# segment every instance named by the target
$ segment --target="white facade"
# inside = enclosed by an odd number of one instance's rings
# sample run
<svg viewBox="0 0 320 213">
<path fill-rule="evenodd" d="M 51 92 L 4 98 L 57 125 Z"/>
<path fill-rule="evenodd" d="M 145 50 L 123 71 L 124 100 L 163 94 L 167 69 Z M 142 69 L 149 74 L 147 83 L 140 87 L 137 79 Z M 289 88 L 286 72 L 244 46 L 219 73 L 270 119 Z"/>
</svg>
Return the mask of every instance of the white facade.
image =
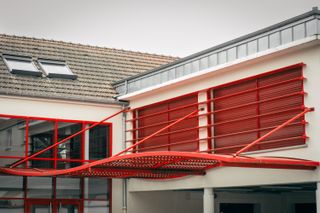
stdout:
<svg viewBox="0 0 320 213">
<path fill-rule="evenodd" d="M 320 78 L 319 70 L 320 64 L 320 43 L 316 36 L 312 41 L 307 41 L 301 44 L 272 52 L 266 52 L 250 59 L 241 61 L 237 63 L 228 64 L 221 68 L 211 71 L 206 71 L 197 75 L 140 92 L 124 95 L 124 99 L 130 101 L 130 106 L 133 108 L 144 106 L 216 86 L 281 68 L 298 63 L 304 63 L 303 71 L 305 79 L 304 82 L 304 89 L 307 94 L 304 98 L 306 107 L 315 107 L 315 111 L 307 114 L 306 119 L 308 123 L 306 127 L 306 132 L 308 137 L 306 145 L 262 151 L 255 153 L 247 153 L 251 156 L 276 156 L 297 158 L 320 161 L 320 145 L 318 141 L 320 134 L 317 130 L 320 122 L 319 110 L 320 108 L 320 100 L 318 95 Z M 155 204 L 157 208 L 150 208 L 149 211 L 170 212 L 200 212 L 203 210 L 190 208 L 183 210 L 183 208 L 194 202 L 197 204 L 191 206 L 202 206 L 202 193 L 191 191 L 188 190 L 229 187 L 243 187 L 267 185 L 290 184 L 320 182 L 320 169 L 312 170 L 266 169 L 248 168 L 223 167 L 209 170 L 205 176 L 193 176 L 171 180 L 154 180 L 132 179 L 128 180 L 129 212 L 142 212 L 143 206 L 147 209 L 150 204 Z M 307 198 L 314 200 L 314 193 L 271 195 L 261 193 L 256 195 L 233 193 L 217 192 L 218 198 L 214 200 L 216 204 L 221 202 L 225 199 L 229 199 L 229 202 L 251 202 L 255 203 L 259 206 L 255 212 L 294 212 L 293 208 L 291 204 L 295 201 L 300 202 Z M 220 213 L 218 205 L 214 205 L 215 211 Z M 179 198 L 171 197 L 180 193 Z M 186 190 L 178 192 L 173 190 Z M 284 207 L 282 200 L 286 201 Z M 198 99 L 201 100 L 201 92 Z M 267 202 L 269 207 L 265 205 Z"/>
</svg>

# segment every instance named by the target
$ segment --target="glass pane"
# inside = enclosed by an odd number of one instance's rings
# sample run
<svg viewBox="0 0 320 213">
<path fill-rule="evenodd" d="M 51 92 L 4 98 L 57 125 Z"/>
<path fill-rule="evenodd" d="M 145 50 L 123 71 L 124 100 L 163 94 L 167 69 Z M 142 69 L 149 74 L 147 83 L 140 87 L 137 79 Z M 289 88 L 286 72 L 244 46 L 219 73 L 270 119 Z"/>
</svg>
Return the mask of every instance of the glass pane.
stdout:
<svg viewBox="0 0 320 213">
<path fill-rule="evenodd" d="M 304 38 L 305 36 L 305 29 L 304 24 L 299 24 L 301 25 L 298 25 L 294 27 L 293 28 L 294 40 L 298 40 Z"/>
<path fill-rule="evenodd" d="M 30 59 L 30 61 L 26 60 L 21 60 L 9 58 L 6 58 L 6 61 L 8 65 L 11 70 L 15 70 L 28 71 L 39 72 L 39 71 L 34 65 Z"/>
<path fill-rule="evenodd" d="M 241 58 L 246 56 L 247 55 L 246 52 L 247 51 L 246 44 L 243 44 L 237 47 L 238 49 L 238 58 Z"/>
<path fill-rule="evenodd" d="M 259 51 L 263 51 L 268 49 L 268 38 L 266 35 L 265 37 L 259 38 L 258 41 L 258 45 Z"/>
<path fill-rule="evenodd" d="M 12 156 L 23 157 L 25 156 L 25 152 L 26 130 L 26 121 L 22 119 L 11 118 L 1 117 L 0 120 L 0 156 Z M 18 160 L 18 157 L 17 159 L 1 158 L 0 163 L 0 167 L 5 167 Z"/>
<path fill-rule="evenodd" d="M 269 38 L 270 40 L 270 48 L 276 47 L 280 45 L 280 35 L 278 31 L 277 33 L 271 34 Z"/>
<path fill-rule="evenodd" d="M 204 69 L 208 68 L 208 57 L 203 57 L 205 58 L 201 58 L 200 61 L 200 69 Z"/>
<path fill-rule="evenodd" d="M 148 78 L 145 77 L 141 79 L 141 89 L 148 87 Z"/>
<path fill-rule="evenodd" d="M 159 84 L 160 84 L 160 73 L 158 73 L 156 74 L 152 76 L 151 75 L 152 81 L 151 87 L 152 86 Z"/>
<path fill-rule="evenodd" d="M 288 29 L 284 29 L 286 30 L 281 31 L 281 38 L 282 44 L 286 44 L 287 43 L 292 42 L 292 29 L 290 28 Z"/>
<path fill-rule="evenodd" d="M 187 75 L 187 74 L 191 73 L 191 69 L 192 69 L 191 63 L 188 63 L 184 65 L 183 70 L 184 68 L 183 75 Z"/>
<path fill-rule="evenodd" d="M 75 167 L 82 165 L 82 162 L 76 161 L 71 161 L 65 160 L 67 161 L 60 161 L 60 159 L 57 163 L 57 168 L 60 169 L 65 169 Z"/>
<path fill-rule="evenodd" d="M 24 201 L 22 200 L 15 200 L 12 199 L 8 200 L 0 200 L 0 213 L 23 213 L 24 211 Z"/>
<path fill-rule="evenodd" d="M 32 154 L 44 149 L 45 148 L 53 144 L 54 142 L 54 131 L 55 123 L 50 121 L 38 120 L 31 120 L 29 123 L 29 142 L 30 144 L 29 149 L 29 153 Z M 32 161 L 31 162 L 31 166 L 37 168 L 52 168 L 52 161 L 48 161 L 40 160 L 38 161 L 34 160 Z M 53 149 L 51 149 L 37 156 L 39 158 L 53 158 Z"/>
<path fill-rule="evenodd" d="M 139 80 L 137 81 L 129 82 L 128 85 L 128 92 L 132 92 L 138 90 L 139 88 Z"/>
<path fill-rule="evenodd" d="M 72 138 L 66 142 L 61 144 L 58 146 L 58 150 L 57 157 L 61 159 L 80 159 L 81 157 L 81 142 L 83 133 L 74 137 Z M 60 141 L 82 130 L 82 124 L 78 123 L 64 122 L 59 122 L 58 125 L 58 141 Z"/>
<path fill-rule="evenodd" d="M 23 196 L 24 191 L 23 190 L 23 177 L 13 176 L 0 176 L 0 197 L 3 198 L 7 197 L 10 198 L 22 198 Z"/>
<path fill-rule="evenodd" d="M 61 213 L 78 213 L 79 211 L 78 206 L 70 204 L 62 204 L 60 207 L 58 212 Z"/>
<path fill-rule="evenodd" d="M 87 190 L 85 194 L 85 198 L 90 199 L 100 199 L 107 200 L 108 198 L 108 179 L 106 178 L 85 178 L 85 183 L 87 187 L 86 188 Z"/>
<path fill-rule="evenodd" d="M 176 78 L 183 76 L 183 68 L 184 70 L 183 66 L 180 66 L 176 68 Z"/>
<path fill-rule="evenodd" d="M 107 201 L 84 201 L 84 213 L 89 213 L 93 212 L 96 213 L 109 213 L 110 211 L 109 206 L 109 202 Z"/>
<path fill-rule="evenodd" d="M 57 198 L 80 198 L 81 194 L 80 185 L 80 178 L 59 178 L 59 177 L 55 180 L 57 180 L 56 193 Z"/>
<path fill-rule="evenodd" d="M 169 71 L 165 71 L 161 73 L 161 78 L 160 76 L 161 80 L 161 83 L 163 83 L 169 80 Z"/>
<path fill-rule="evenodd" d="M 68 67 L 64 64 L 58 64 L 50 63 L 40 62 L 41 65 L 44 71 L 48 74 L 58 74 L 69 75 L 73 75 L 73 74 Z"/>
<path fill-rule="evenodd" d="M 172 80 L 176 78 L 176 69 L 174 68 L 170 70 L 169 71 L 169 75 L 168 78 L 169 76 L 169 80 Z"/>
<path fill-rule="evenodd" d="M 199 62 L 199 60 L 195 60 L 197 61 L 193 61 L 192 64 L 192 68 L 191 72 L 195 72 L 199 71 L 199 65 L 200 67 Z"/>
<path fill-rule="evenodd" d="M 92 160 L 97 159 L 101 159 L 107 157 L 108 155 L 109 150 L 108 149 L 109 139 L 108 135 L 109 129 L 109 127 L 104 125 L 99 125 L 101 126 L 97 126 L 89 130 L 89 159 Z"/>
<path fill-rule="evenodd" d="M 227 57 L 229 62 L 235 60 L 236 58 L 236 47 L 232 48 L 227 50 Z"/>
<path fill-rule="evenodd" d="M 217 58 L 217 54 L 212 54 L 214 55 L 210 55 L 209 58 L 209 67 L 210 67 L 214 66 L 218 64 Z"/>
<path fill-rule="evenodd" d="M 221 51 L 223 52 L 219 52 L 218 55 L 218 63 L 221 64 L 228 62 L 227 61 L 227 55 L 226 51 Z"/>
<path fill-rule="evenodd" d="M 31 204 L 30 213 L 51 213 L 50 209 L 50 205 L 48 204 L 33 204 L 32 206 Z"/>
<path fill-rule="evenodd" d="M 50 177 L 28 177 L 27 180 L 27 197 L 30 198 L 51 198 L 52 196 L 52 178 Z"/>
<path fill-rule="evenodd" d="M 249 56 L 251 54 L 253 54 L 257 52 L 257 41 L 255 40 L 248 43 L 248 52 Z"/>
<path fill-rule="evenodd" d="M 307 36 L 311 36 L 316 34 L 317 32 L 316 20 L 312 20 L 306 23 L 307 32 Z"/>
</svg>

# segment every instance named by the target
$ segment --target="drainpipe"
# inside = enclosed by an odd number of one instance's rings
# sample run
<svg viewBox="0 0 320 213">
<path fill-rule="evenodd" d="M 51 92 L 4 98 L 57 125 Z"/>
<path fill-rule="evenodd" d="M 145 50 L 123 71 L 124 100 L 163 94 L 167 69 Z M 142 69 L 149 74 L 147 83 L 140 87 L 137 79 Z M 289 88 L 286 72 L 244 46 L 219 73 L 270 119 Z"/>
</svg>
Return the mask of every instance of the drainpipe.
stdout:
<svg viewBox="0 0 320 213">
<path fill-rule="evenodd" d="M 126 178 L 122 180 L 122 199 L 123 197 L 122 204 L 122 211 L 123 213 L 127 213 L 127 180 Z M 122 127 L 123 131 L 122 134 L 123 141 L 122 145 L 123 151 L 126 147 L 126 115 L 125 111 L 122 115 Z M 127 105 L 123 105 L 123 110 L 126 106 L 127 108 Z"/>
</svg>

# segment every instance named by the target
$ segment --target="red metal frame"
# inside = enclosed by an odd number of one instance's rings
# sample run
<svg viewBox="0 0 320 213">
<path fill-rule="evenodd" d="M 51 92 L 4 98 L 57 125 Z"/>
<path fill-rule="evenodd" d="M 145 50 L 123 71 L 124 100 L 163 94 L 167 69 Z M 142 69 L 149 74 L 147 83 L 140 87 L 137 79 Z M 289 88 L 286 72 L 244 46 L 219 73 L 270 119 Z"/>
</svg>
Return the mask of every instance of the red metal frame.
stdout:
<svg viewBox="0 0 320 213">
<path fill-rule="evenodd" d="M 53 145 L 47 147 L 42 150 L 39 151 L 11 165 L 10 168 L 13 168 L 33 158 L 38 155 L 43 153 L 53 148 L 55 148 L 59 145 L 66 142 L 72 138 L 81 134 L 94 127 L 104 123 L 111 118 L 126 111 L 126 109 L 124 109 L 117 112 L 115 113 L 110 116 L 107 117 L 98 122 L 93 123 L 92 125 L 77 132 L 65 138 L 58 142 L 53 143 Z M 56 134 L 57 128 L 57 122 L 55 122 L 55 137 L 56 137 L 54 141 L 57 141 L 57 132 Z M 56 154 L 53 155 L 56 157 Z M 112 145 L 111 146 L 112 148 Z"/>
<path fill-rule="evenodd" d="M 149 136 L 111 157 L 99 160 L 73 168 L 59 170 L 53 169 L 31 169 L 9 168 L 0 168 L 0 171 L 12 175 L 35 176 L 55 176 L 59 175 L 97 177 L 97 176 L 108 177 L 116 177 L 120 178 L 135 177 L 152 178 L 161 179 L 181 177 L 187 175 L 203 175 L 207 169 L 223 166 L 235 166 L 244 167 L 294 169 L 314 169 L 319 166 L 319 162 L 296 159 L 264 157 L 257 157 L 255 158 L 239 156 L 241 153 L 270 135 L 307 113 L 314 110 L 307 108 L 301 113 L 290 119 L 269 132 L 258 140 L 254 141 L 239 151 L 234 155 L 222 155 L 214 154 L 210 155 L 201 153 L 179 152 L 172 151 L 168 152 L 156 152 L 138 153 L 122 155 L 132 149 L 165 130 L 178 123 L 199 112 L 199 110 L 194 111 L 161 129 L 155 132 Z"/>
<path fill-rule="evenodd" d="M 319 162 L 297 159 L 269 157 L 249 157 L 239 156 L 242 152 L 246 151 L 251 147 L 259 143 L 261 144 L 272 143 L 284 139 L 275 139 L 268 141 L 261 141 L 288 125 L 300 125 L 299 121 L 295 123 L 292 122 L 314 109 L 312 108 L 306 108 L 300 113 L 276 127 L 258 139 L 250 143 L 241 145 L 243 147 L 233 155 L 221 154 L 205 154 L 198 152 L 181 152 L 173 151 L 133 153 L 128 155 L 129 152 L 140 150 L 135 149 L 140 145 L 155 137 L 172 133 L 174 131 L 163 133 L 164 131 L 185 120 L 196 117 L 203 116 L 210 116 L 222 111 L 232 110 L 247 106 L 297 95 L 302 95 L 306 94 L 302 91 L 261 100 L 259 96 L 256 97 L 255 101 L 239 105 L 218 110 L 215 109 L 210 111 L 210 104 L 214 101 L 220 100 L 226 97 L 230 97 L 240 93 L 243 94 L 249 91 L 256 91 L 264 87 L 259 87 L 256 80 L 256 88 L 243 91 L 215 98 L 210 97 L 210 89 L 206 90 L 208 99 L 207 101 L 190 104 L 190 106 L 199 106 L 199 104 L 207 104 L 209 112 L 199 115 L 199 109 L 193 111 L 179 118 L 146 126 L 162 125 L 166 123 L 166 126 L 145 137 L 135 138 L 131 141 L 135 143 L 122 151 L 108 158 L 98 160 L 72 168 L 58 170 L 54 169 L 18 168 L 0 168 L 0 172 L 13 175 L 36 176 L 56 176 L 60 175 L 69 176 L 92 177 L 110 177 L 125 178 L 132 177 L 153 178 L 160 179 L 181 177 L 187 175 L 203 175 L 207 169 L 223 166 L 228 166 L 268 168 L 295 169 L 314 169 L 319 166 Z M 97 122 L 86 128 L 36 153 L 37 155 L 58 145 L 105 121 L 109 118 L 124 112 L 120 111 L 100 122 Z M 139 117 L 134 115 L 132 119 L 126 121 L 135 123 L 140 119 L 188 107 L 189 105 L 166 110 Z M 282 69 L 266 73 L 258 76 L 265 76 L 277 72 L 300 67 L 304 64 L 297 64 Z M 208 128 L 222 124 L 209 122 L 203 127 L 186 128 L 178 131 L 185 132 L 191 129 Z M 197 139 L 182 141 L 159 146 L 171 146 L 177 144 L 190 143 L 194 141 L 199 141 L 199 137 Z M 24 162 L 36 156 L 34 153 L 18 163 Z M 131 130 L 134 134 L 141 127 L 133 125 L 133 129 Z M 232 132 L 233 135 L 242 134 L 249 131 Z M 304 80 L 303 76 L 286 82 L 298 80 Z M 259 118 L 265 115 L 259 113 L 253 116 Z M 218 136 L 208 135 L 208 141 Z M 148 147 L 145 149 L 152 149 L 160 147 L 158 146 Z M 213 150 L 209 149 L 204 151 L 209 153 Z M 257 76 L 253 76 L 248 79 L 255 79 Z M 131 109 L 134 114 L 137 109 Z M 305 125 L 304 119 L 300 124 Z M 305 133 L 301 138 L 306 139 Z M 284 81 L 275 83 L 279 85 Z M 240 118 L 242 119 L 248 119 L 248 117 Z M 13 167 L 19 165 L 14 163 Z M 270 129 L 269 125 L 265 130 Z M 265 88 L 270 86 L 268 83 Z M 271 111 L 269 114 L 276 113 Z M 229 85 L 235 82 L 230 82 Z M 182 97 L 177 97 L 175 100 Z M 244 81 L 242 80 L 236 82 Z"/>
<path fill-rule="evenodd" d="M 0 117 L 12 118 L 19 119 L 23 119 L 26 121 L 25 126 L 26 124 L 25 145 L 25 153 L 21 156 L 0 156 L 0 159 L 15 159 L 20 160 L 24 159 L 28 157 L 29 147 L 29 126 L 28 124 L 30 120 L 35 120 L 50 121 L 55 122 L 55 136 L 54 145 L 57 141 L 57 125 L 59 122 L 78 123 L 83 127 L 88 124 L 95 124 L 98 122 L 92 121 L 75 120 L 67 119 L 48 118 L 40 117 L 21 116 L 15 115 L 8 115 L 0 114 Z M 51 158 L 46 158 L 36 157 L 31 160 L 47 161 L 51 161 L 55 162 L 55 166 L 59 162 L 78 162 L 82 164 L 93 162 L 96 160 L 84 160 L 84 134 L 82 134 L 81 145 L 82 146 L 80 159 L 65 159 L 57 158 L 57 155 L 55 155 Z M 8 197 L 4 197 L 0 198 L 0 200 L 24 200 L 26 205 L 29 201 L 43 201 L 44 199 L 27 198 L 27 177 L 24 177 L 23 185 L 23 189 L 24 193 L 22 198 Z M 109 155 L 110 157 L 112 154 L 112 131 L 113 131 L 112 127 L 112 123 L 104 122 L 100 125 L 108 125 L 109 127 L 108 133 L 109 137 L 109 141 L 108 145 Z M 104 201 L 106 199 L 89 199 L 82 197 L 81 199 L 62 199 L 70 202 L 79 202 L 81 208 L 79 209 L 80 213 L 83 209 L 83 202 L 87 200 Z M 108 188 L 109 200 L 110 204 L 109 207 L 111 213 L 112 211 L 112 195 L 111 191 L 112 187 L 112 181 L 110 178 L 108 181 Z M 51 198 L 53 199 L 48 199 L 51 201 L 60 200 L 55 198 Z M 83 190 L 85 189 L 81 186 L 82 194 L 84 197 Z M 80 177 L 80 182 L 83 183 L 83 178 Z M 25 168 L 27 169 L 29 168 L 27 162 Z M 25 204 L 25 211 L 27 213 L 28 211 Z M 55 190 L 54 186 L 51 190 Z"/>
<path fill-rule="evenodd" d="M 34 205 L 46 205 L 50 208 L 51 208 L 50 212 L 54 213 L 58 213 L 60 211 L 58 210 L 60 205 L 72 205 L 78 207 L 78 211 L 79 213 L 83 213 L 83 205 L 81 201 L 81 200 L 62 199 L 27 199 L 25 205 L 25 212 L 31 212 L 31 207 Z"/>
<path fill-rule="evenodd" d="M 277 131 L 278 131 L 294 121 L 303 116 L 307 113 L 315 110 L 313 109 L 315 108 L 306 108 L 305 110 L 287 121 L 275 128 L 266 134 L 262 136 L 256 140 L 244 147 L 235 153 L 235 156 L 237 156 L 249 149 L 251 147 L 260 142 L 271 135 Z"/>
</svg>

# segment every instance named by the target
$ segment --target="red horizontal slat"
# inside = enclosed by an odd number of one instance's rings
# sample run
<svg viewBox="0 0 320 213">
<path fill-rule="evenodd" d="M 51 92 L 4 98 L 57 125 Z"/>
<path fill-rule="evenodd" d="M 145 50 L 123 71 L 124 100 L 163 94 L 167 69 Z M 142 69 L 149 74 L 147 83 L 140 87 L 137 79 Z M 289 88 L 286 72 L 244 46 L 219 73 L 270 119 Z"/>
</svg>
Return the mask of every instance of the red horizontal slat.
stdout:
<svg viewBox="0 0 320 213">
<path fill-rule="evenodd" d="M 238 93 L 238 95 L 233 95 L 218 101 L 214 102 L 213 111 L 211 112 L 213 115 L 214 146 L 217 152 L 222 153 L 231 153 L 236 151 L 243 146 L 259 138 L 270 131 L 270 127 L 275 127 L 303 111 L 303 83 L 302 68 L 295 68 L 277 73 L 266 75 L 213 90 L 213 98 L 217 100 L 228 95 Z M 305 140 L 293 140 L 285 141 L 286 138 L 302 137 L 305 135 L 304 118 L 303 116 L 296 121 L 296 125 L 290 125 L 276 132 L 267 139 L 275 142 L 269 143 L 263 141 L 249 149 L 250 151 L 283 147 L 303 144 Z M 252 92 L 244 92 L 250 90 Z"/>
</svg>

